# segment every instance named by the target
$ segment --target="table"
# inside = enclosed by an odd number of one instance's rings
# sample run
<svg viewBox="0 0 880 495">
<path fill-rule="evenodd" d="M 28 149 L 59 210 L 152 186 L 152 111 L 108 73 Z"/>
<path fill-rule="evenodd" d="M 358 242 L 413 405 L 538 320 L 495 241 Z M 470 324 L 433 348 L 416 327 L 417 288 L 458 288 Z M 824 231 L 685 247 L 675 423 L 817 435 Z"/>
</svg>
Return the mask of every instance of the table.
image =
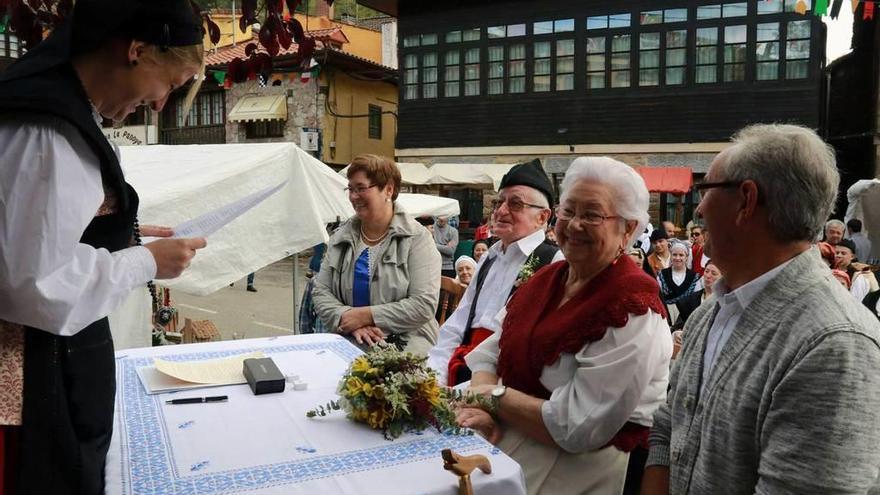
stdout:
<svg viewBox="0 0 880 495">
<path fill-rule="evenodd" d="M 342 410 L 324 418 L 307 419 L 305 412 L 336 397 L 337 382 L 359 350 L 342 337 L 328 333 L 122 350 L 117 353 L 117 394 L 114 432 L 106 467 L 107 494 L 324 494 L 457 494 L 457 478 L 443 469 L 440 451 L 448 447 L 461 454 L 485 454 L 494 468 L 488 476 L 476 470 L 472 478 L 476 495 L 525 495 L 521 466 L 477 435 L 466 436 L 444 435 L 432 430 L 405 435 L 393 441 L 385 440 L 380 432 L 346 419 Z M 154 357 L 181 361 L 219 358 L 259 350 L 272 357 L 285 375 L 297 374 L 308 383 L 308 391 L 294 391 L 289 383 L 284 393 L 254 396 L 246 384 L 147 396 L 135 370 L 151 364 Z M 200 397 L 227 394 L 229 402 L 204 404 L 166 405 L 168 398 Z"/>
</svg>

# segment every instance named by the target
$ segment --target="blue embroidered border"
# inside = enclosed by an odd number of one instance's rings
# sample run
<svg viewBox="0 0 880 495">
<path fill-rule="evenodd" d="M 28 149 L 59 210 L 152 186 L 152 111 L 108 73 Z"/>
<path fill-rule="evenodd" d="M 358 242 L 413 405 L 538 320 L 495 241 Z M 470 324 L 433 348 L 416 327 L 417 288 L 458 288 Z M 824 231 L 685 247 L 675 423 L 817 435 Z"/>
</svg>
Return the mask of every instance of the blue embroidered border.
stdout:
<svg viewBox="0 0 880 495">
<path fill-rule="evenodd" d="M 252 466 L 232 471 L 206 474 L 188 471 L 185 477 L 179 475 L 165 441 L 165 427 L 157 398 L 144 394 L 136 369 L 151 364 L 153 358 L 125 358 L 117 361 L 119 382 L 124 391 L 125 402 L 119 399 L 118 415 L 126 428 L 122 439 L 122 493 L 127 495 L 206 494 L 231 493 L 273 487 L 363 471 L 376 470 L 437 457 L 442 449 L 449 448 L 464 452 L 490 447 L 483 439 L 476 435 L 461 436 L 445 435 L 391 442 L 380 447 L 268 465 Z M 171 361 L 186 361 L 218 358 L 260 350 L 274 353 L 315 350 L 329 350 L 349 361 L 362 352 L 346 341 L 342 340 L 336 342 L 328 342 L 198 353 L 181 355 L 157 356 Z"/>
</svg>

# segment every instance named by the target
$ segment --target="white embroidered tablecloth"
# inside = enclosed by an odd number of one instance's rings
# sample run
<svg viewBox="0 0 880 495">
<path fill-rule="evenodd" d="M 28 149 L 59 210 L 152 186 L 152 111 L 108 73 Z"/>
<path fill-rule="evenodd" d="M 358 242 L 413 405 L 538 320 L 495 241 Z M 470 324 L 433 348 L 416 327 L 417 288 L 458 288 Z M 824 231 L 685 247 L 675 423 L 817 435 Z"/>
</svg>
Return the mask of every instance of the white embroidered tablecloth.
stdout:
<svg viewBox="0 0 880 495">
<path fill-rule="evenodd" d="M 475 471 L 472 478 L 476 495 L 517 495 L 525 493 L 522 471 L 517 463 L 478 436 L 443 435 L 433 430 L 403 436 L 391 442 L 365 425 L 348 421 L 341 410 L 322 418 L 308 419 L 305 412 L 334 398 L 337 383 L 351 360 L 361 352 L 340 336 L 319 334 L 123 350 L 117 353 L 117 391 L 115 427 L 107 463 L 107 493 L 131 495 L 182 494 L 457 494 L 458 478 L 444 470 L 439 451 L 448 447 L 461 454 L 485 454 L 493 465 L 491 475 Z M 135 370 L 151 364 L 153 356 L 173 360 L 197 360 L 217 358 L 259 350 L 273 358 L 285 375 L 295 374 L 308 383 L 307 391 L 294 391 L 289 383 L 284 393 L 254 396 L 246 384 L 147 396 Z M 227 395 L 229 402 L 180 405 L 165 405 L 167 399 Z"/>
</svg>

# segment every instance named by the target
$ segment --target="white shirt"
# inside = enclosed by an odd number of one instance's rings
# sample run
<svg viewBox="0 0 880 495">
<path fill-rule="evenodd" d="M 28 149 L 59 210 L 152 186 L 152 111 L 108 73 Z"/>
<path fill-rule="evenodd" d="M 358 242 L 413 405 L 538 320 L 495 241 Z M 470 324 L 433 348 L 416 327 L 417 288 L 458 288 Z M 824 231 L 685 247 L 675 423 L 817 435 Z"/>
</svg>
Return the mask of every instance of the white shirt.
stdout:
<svg viewBox="0 0 880 495">
<path fill-rule="evenodd" d="M 630 315 L 625 327 L 608 330 L 601 340 L 586 343 L 577 354 L 562 354 L 554 364 L 543 368 L 540 378 L 542 385 L 553 393 L 542 405 L 542 419 L 550 435 L 561 448 L 570 452 L 578 452 L 596 450 L 607 444 L 627 420 L 649 427 L 653 424 L 653 414 L 666 399 L 673 342 L 666 319 L 650 311 L 642 316 Z M 495 373 L 499 351 L 498 345 L 501 332 L 496 332 L 466 356 L 466 362 L 473 372 L 484 371 Z M 500 313 L 497 319 L 503 321 L 504 313 Z"/>
<path fill-rule="evenodd" d="M 51 125 L 1 123 L 0 128 L 0 319 L 66 336 L 73 335 L 91 323 L 107 315 L 123 302 L 133 289 L 145 283 L 156 275 L 156 265 L 151 253 L 144 247 L 132 247 L 112 253 L 78 242 L 104 200 L 99 160 L 74 128 L 65 124 Z"/>
<path fill-rule="evenodd" d="M 718 309 L 707 336 L 703 360 L 702 387 L 704 389 L 718 356 L 738 323 L 744 312 L 757 296 L 792 260 L 788 260 L 735 290 L 730 291 L 724 282 L 723 278 L 714 284 L 713 293 L 716 297 Z"/>
<path fill-rule="evenodd" d="M 477 303 L 472 328 L 485 328 L 492 331 L 500 330 L 500 324 L 494 318 L 505 305 L 522 266 L 530 255 L 545 239 L 544 229 L 539 230 L 513 243 L 502 253 L 502 242 L 495 243 L 481 259 L 472 280 L 456 309 L 439 330 L 438 342 L 429 352 L 428 364 L 437 372 L 440 383 L 447 383 L 448 362 L 453 352 L 462 342 L 468 317 L 473 301 L 480 269 L 489 258 L 496 258 L 485 279 Z M 560 249 L 553 258 L 553 262 L 565 259 Z"/>
</svg>

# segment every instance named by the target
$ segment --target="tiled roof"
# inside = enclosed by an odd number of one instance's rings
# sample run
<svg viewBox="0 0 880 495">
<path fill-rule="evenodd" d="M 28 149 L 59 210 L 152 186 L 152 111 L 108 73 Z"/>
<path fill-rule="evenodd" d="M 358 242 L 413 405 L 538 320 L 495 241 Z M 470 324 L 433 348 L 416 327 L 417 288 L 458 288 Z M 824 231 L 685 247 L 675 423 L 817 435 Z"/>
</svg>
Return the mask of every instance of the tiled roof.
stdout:
<svg viewBox="0 0 880 495">
<path fill-rule="evenodd" d="M 227 64 L 237 57 L 244 59 L 247 58 L 245 51 L 246 46 L 252 42 L 259 44 L 256 33 L 250 40 L 245 40 L 233 46 L 224 47 L 208 54 L 206 58 L 206 65 L 209 66 Z M 333 28 L 307 31 L 306 35 L 324 44 L 328 41 L 332 41 L 341 44 L 350 42 L 340 28 L 335 27 Z M 295 42 L 287 49 L 280 48 L 277 57 L 294 54 L 298 51 L 298 46 Z M 318 49 L 322 46 L 319 42 Z"/>
</svg>

